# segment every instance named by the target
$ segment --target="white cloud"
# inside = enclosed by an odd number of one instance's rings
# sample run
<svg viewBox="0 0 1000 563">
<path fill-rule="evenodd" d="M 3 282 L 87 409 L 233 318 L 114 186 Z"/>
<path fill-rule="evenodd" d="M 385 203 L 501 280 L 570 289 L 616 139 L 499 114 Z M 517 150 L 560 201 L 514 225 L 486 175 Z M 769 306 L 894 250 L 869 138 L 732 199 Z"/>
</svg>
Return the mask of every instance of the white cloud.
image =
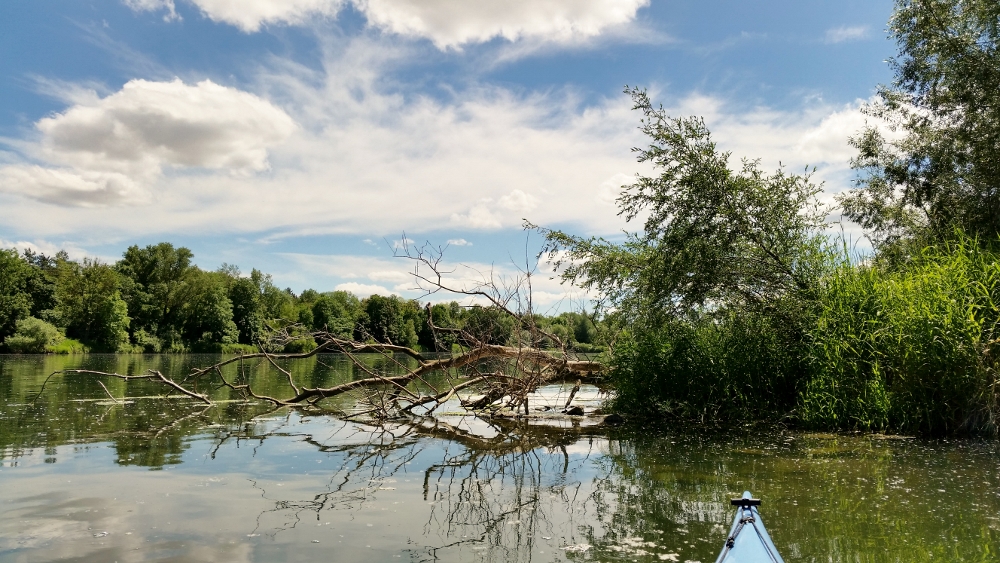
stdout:
<svg viewBox="0 0 1000 563">
<path fill-rule="evenodd" d="M 267 148 L 283 141 L 295 130 L 295 124 L 285 112 L 257 96 L 205 80 L 191 87 L 176 79 L 170 82 L 131 80 L 117 93 L 87 104 L 77 104 L 63 113 L 40 120 L 36 125 L 44 139 L 44 145 L 54 159 L 87 164 L 95 161 L 114 167 L 136 163 L 147 163 L 257 171 L 267 169 Z"/>
<path fill-rule="evenodd" d="M 192 86 L 177 80 L 166 82 L 131 80 L 119 91 L 101 99 L 95 92 L 74 94 L 75 104 L 62 113 L 41 119 L 35 124 L 41 138 L 26 151 L 49 166 L 19 165 L 0 168 L 4 190 L 58 205 L 99 206 L 143 203 L 149 200 L 148 186 L 157 182 L 164 167 L 214 169 L 243 174 L 265 170 L 269 167 L 268 148 L 281 143 L 295 131 L 296 125 L 286 113 L 262 98 L 206 80 Z"/>
<path fill-rule="evenodd" d="M 254 89 L 261 97 L 213 85 L 261 112 L 227 113 L 212 102 L 203 109 L 193 103 L 170 119 L 158 105 L 149 108 L 157 122 L 191 131 L 209 131 L 196 153 L 172 136 L 140 126 L 139 111 L 119 109 L 145 106 L 106 101 L 117 96 L 78 98 L 69 110 L 50 119 L 52 124 L 27 158 L 6 158 L 0 214 L 8 238 L 66 238 L 77 232 L 108 241 L 175 233 L 283 237 L 348 234 L 371 240 L 404 232 L 430 235 L 441 230 L 518 228 L 522 217 L 541 225 L 560 226 L 582 234 L 612 235 L 627 227 L 611 208 L 619 186 L 652 169 L 636 163 L 630 148 L 646 142 L 636 128 L 639 118 L 624 95 L 583 105 L 572 90 L 519 94 L 500 88 L 474 85 L 442 99 L 399 93 L 385 68 L 405 63 L 405 55 L 362 38 L 351 40 L 325 59 L 321 71 L 275 66 L 261 70 Z M 694 94 L 680 97 L 651 92 L 674 115 L 704 115 L 720 147 L 734 152 L 734 166 L 741 157 L 762 158 L 767 169 L 783 163 L 794 173 L 814 164 L 831 193 L 851 186 L 847 138 L 864 123 L 856 104 L 834 106 L 817 100 L 805 101 L 800 109 L 736 108 L 719 98 Z M 109 136 L 88 146 L 77 129 L 102 134 Z M 270 165 L 268 174 L 234 174 L 225 166 L 245 166 L 244 173 Z M 203 88 L 174 82 L 156 83 L 182 92 Z M 121 209 L 110 202 L 141 204 L 146 196 L 154 205 Z M 39 201 L 88 205 L 84 208 L 62 209 Z M 146 151 L 122 145 L 127 137 Z M 39 160 L 51 163 L 43 171 L 33 168 Z M 469 238 L 467 233 L 451 231 L 447 236 Z M 306 126 L 285 128 L 292 120 Z"/>
<path fill-rule="evenodd" d="M 348 1 L 366 17 L 371 26 L 399 35 L 428 39 L 441 49 L 455 48 L 465 44 L 486 42 L 498 37 L 511 41 L 527 39 L 557 42 L 569 42 L 597 36 L 611 29 L 632 23 L 639 9 L 648 5 L 648 0 L 451 0 L 188 0 L 213 21 L 231 24 L 248 33 L 257 32 L 263 26 L 271 24 L 300 25 L 310 23 L 317 17 L 334 17 Z M 122 0 L 135 11 L 168 11 L 168 18 L 176 16 L 174 0 Z"/>
<path fill-rule="evenodd" d="M 347 282 L 336 285 L 334 289 L 337 291 L 347 291 L 359 297 L 367 297 L 375 294 L 384 296 L 399 295 L 396 291 L 389 290 L 382 286 L 371 284 L 365 284 L 354 282 Z"/>
<path fill-rule="evenodd" d="M 63 206 L 97 207 L 111 205 L 134 205 L 146 203 L 150 200 L 148 192 L 131 177 L 122 173 L 91 170 L 78 170 L 66 168 L 48 168 L 35 165 L 14 165 L 0 168 L 0 189 L 47 203 Z"/>
<path fill-rule="evenodd" d="M 427 38 L 440 48 L 456 47 L 462 44 L 484 42 L 499 37 L 512 41 L 524 38 L 540 38 L 550 41 L 564 42 L 599 35 L 609 27 L 627 24 L 633 20 L 638 10 L 647 5 L 649 0 L 480 0 L 473 2 L 466 0 L 355 0 L 359 9 L 363 11 L 371 24 L 397 34 Z"/>
<path fill-rule="evenodd" d="M 413 276 L 410 262 L 400 259 L 342 255 L 284 254 L 292 263 L 294 272 L 310 271 L 311 284 L 322 278 L 332 280 L 335 289 L 349 291 L 362 297 L 374 294 L 387 295 L 394 294 L 436 303 L 456 300 L 465 305 L 486 303 L 483 299 L 445 292 L 430 294 L 418 288 L 420 284 Z M 473 289 L 492 279 L 503 285 L 522 275 L 514 264 L 492 264 L 476 263 L 458 264 L 448 261 L 445 255 L 446 261 L 441 264 L 444 285 L 454 288 Z M 577 288 L 565 285 L 543 272 L 532 277 L 532 301 L 536 311 L 550 313 L 554 311 L 577 310 L 592 296 Z M 393 284 L 393 290 L 389 290 L 384 285 L 339 280 L 363 277 L 373 281 Z M 276 279 L 283 280 L 286 276 L 276 271 Z"/>
<path fill-rule="evenodd" d="M 288 24 L 297 25 L 307 23 L 317 17 L 328 17 L 335 16 L 343 4 L 340 0 L 190 0 L 208 17 L 214 21 L 227 23 L 235 26 L 248 33 L 258 31 L 262 25 L 273 24 Z"/>
<path fill-rule="evenodd" d="M 399 284 L 408 282 L 412 285 L 413 276 L 409 272 L 397 270 L 382 270 L 370 272 L 366 275 L 370 280 L 378 282 L 387 282 Z"/>
<path fill-rule="evenodd" d="M 0 248 L 5 249 L 13 248 L 21 252 L 28 250 L 51 257 L 54 257 L 59 251 L 65 251 L 71 260 L 81 260 L 84 258 L 95 258 L 94 253 L 87 251 L 74 242 L 68 241 L 61 243 L 54 243 L 50 241 L 43 240 L 29 241 L 11 241 L 0 239 Z M 113 263 L 117 258 L 97 257 L 104 263 Z"/>
<path fill-rule="evenodd" d="M 450 246 L 471 246 L 474 244 L 462 238 L 457 239 L 451 239 L 446 242 Z"/>
<path fill-rule="evenodd" d="M 176 13 L 176 9 L 173 0 L 123 0 L 126 5 L 133 10 L 138 11 L 159 11 L 164 10 L 168 13 L 164 17 L 164 21 L 171 21 L 178 20 L 179 16 Z"/>
<path fill-rule="evenodd" d="M 457 226 L 474 229 L 500 229 L 503 225 L 500 220 L 491 210 L 486 203 L 479 203 L 471 208 L 467 213 L 452 213 L 450 218 L 452 223 Z"/>
<path fill-rule="evenodd" d="M 615 206 L 623 186 L 633 184 L 637 178 L 633 175 L 622 173 L 617 173 L 600 184 L 596 199 L 598 202 L 608 206 Z"/>
<path fill-rule="evenodd" d="M 537 207 L 537 198 L 518 189 L 516 189 L 508 194 L 500 198 L 498 202 L 499 207 L 518 213 L 525 213 L 530 211 Z"/>
<path fill-rule="evenodd" d="M 832 28 L 827 30 L 825 36 L 825 42 L 829 44 L 833 44 L 851 41 L 855 41 L 865 39 L 869 36 L 869 30 L 868 26 L 843 26 L 845 27 Z"/>
</svg>

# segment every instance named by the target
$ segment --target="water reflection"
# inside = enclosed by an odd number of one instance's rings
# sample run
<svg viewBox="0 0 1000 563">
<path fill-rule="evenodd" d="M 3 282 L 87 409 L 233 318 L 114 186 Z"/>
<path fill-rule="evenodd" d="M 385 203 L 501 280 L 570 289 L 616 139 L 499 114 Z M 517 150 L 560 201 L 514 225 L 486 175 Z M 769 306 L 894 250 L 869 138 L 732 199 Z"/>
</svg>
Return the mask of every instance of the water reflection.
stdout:
<svg viewBox="0 0 1000 563">
<path fill-rule="evenodd" d="M 381 425 L 277 411 L 232 401 L 212 406 L 158 398 L 156 387 L 108 385 L 108 393 L 86 378 L 53 381 L 38 401 L 31 401 L 47 374 L 74 360 L 58 358 L 2 359 L 0 370 L 0 561 L 714 561 L 731 517 L 728 498 L 749 488 L 764 499 L 763 513 L 777 545 L 788 561 L 994 561 L 1000 544 L 1000 453 L 994 442 L 928 441 L 754 430 L 717 435 L 570 424 L 558 427 L 500 419 L 484 422 L 456 417 Z M 106 370 L 143 370 L 151 367 L 144 358 L 91 357 L 83 360 Z M 336 358 L 327 358 L 295 376 L 317 378 L 319 383 L 352 375 L 338 370 Z M 148 358 L 181 374 L 202 360 L 182 357 Z"/>
</svg>

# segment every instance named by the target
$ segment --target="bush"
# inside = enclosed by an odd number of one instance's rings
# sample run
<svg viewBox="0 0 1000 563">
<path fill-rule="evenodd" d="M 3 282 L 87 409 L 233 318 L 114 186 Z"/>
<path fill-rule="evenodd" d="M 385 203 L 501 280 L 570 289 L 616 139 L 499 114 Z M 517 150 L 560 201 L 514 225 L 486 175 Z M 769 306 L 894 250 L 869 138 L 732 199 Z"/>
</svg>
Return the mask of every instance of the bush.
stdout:
<svg viewBox="0 0 1000 563">
<path fill-rule="evenodd" d="M 163 348 L 162 340 L 155 335 L 147 332 L 141 328 L 136 330 L 133 336 L 133 340 L 135 344 L 136 351 L 143 353 L 160 353 Z"/>
<path fill-rule="evenodd" d="M 16 321 L 16 332 L 5 339 L 4 343 L 9 352 L 22 354 L 35 353 L 45 353 L 51 347 L 59 343 L 64 337 L 57 327 L 42 320 L 32 317 L 27 318 Z"/>
<path fill-rule="evenodd" d="M 75 354 L 84 354 L 90 352 L 90 348 L 81 342 L 71 338 L 65 338 L 53 346 L 49 347 L 48 351 L 54 354 L 66 355 Z"/>
<path fill-rule="evenodd" d="M 688 320 L 670 320 L 653 327 L 633 329 L 624 333 L 615 346 L 610 358 L 610 378 L 617 392 L 611 408 L 629 414 L 666 416 L 703 421 L 731 422 L 749 419 L 780 418 L 794 409 L 801 372 L 798 346 L 794 335 L 787 331 L 787 324 L 769 316 L 749 311 L 732 311 Z"/>
</svg>

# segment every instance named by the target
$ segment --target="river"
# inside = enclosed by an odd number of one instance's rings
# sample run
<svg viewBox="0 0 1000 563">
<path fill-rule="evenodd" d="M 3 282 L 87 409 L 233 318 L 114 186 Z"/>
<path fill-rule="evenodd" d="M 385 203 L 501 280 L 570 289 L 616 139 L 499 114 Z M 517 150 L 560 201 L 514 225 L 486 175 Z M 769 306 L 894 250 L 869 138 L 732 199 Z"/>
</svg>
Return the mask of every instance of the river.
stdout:
<svg viewBox="0 0 1000 563">
<path fill-rule="evenodd" d="M 786 562 L 997 561 L 1000 557 L 1000 446 L 991 440 L 927 440 L 887 436 L 814 434 L 771 428 L 715 432 L 592 425 L 586 418 L 564 423 L 480 422 L 445 412 L 441 423 L 379 425 L 243 404 L 217 389 L 203 388 L 218 402 L 210 408 L 188 399 L 164 399 L 157 385 L 74 375 L 47 376 L 56 370 L 79 367 L 133 374 L 151 368 L 178 375 L 215 360 L 208 356 L 0 356 L 0 562 L 186 562 L 603 561 L 715 561 L 733 515 L 728 500 L 748 489 L 763 500 L 761 514 Z M 342 357 L 323 356 L 295 368 L 294 377 L 311 385 L 356 377 Z"/>
</svg>

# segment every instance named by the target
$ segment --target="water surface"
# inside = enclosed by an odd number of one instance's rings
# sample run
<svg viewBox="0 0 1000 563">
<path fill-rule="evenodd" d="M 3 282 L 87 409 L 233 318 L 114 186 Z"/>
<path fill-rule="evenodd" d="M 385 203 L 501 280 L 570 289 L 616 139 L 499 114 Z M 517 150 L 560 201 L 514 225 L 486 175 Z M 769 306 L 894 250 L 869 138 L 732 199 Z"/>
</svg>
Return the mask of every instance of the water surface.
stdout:
<svg viewBox="0 0 1000 563">
<path fill-rule="evenodd" d="M 207 356 L 89 356 L 83 357 L 0 357 L 0 561 L 130 562 L 135 561 L 538 561 L 715 561 L 732 515 L 727 499 L 749 489 L 764 499 L 761 514 L 786 561 L 989 561 L 1000 560 L 1000 450 L 993 441 L 956 441 L 752 431 L 710 434 L 664 428 L 605 428 L 581 420 L 552 426 L 503 420 L 477 422 L 452 416 L 406 424 L 376 425 L 242 404 L 225 389 L 202 388 L 219 402 L 210 408 L 186 399 L 164 399 L 157 385 L 73 376 L 46 377 L 55 370 L 73 366 L 135 374 L 152 367 L 177 376 L 215 359 Z M 310 385 L 331 384 L 359 377 L 341 357 L 327 356 L 294 367 L 295 378 Z M 263 366 L 254 366 L 257 384 L 268 385 Z"/>
</svg>

